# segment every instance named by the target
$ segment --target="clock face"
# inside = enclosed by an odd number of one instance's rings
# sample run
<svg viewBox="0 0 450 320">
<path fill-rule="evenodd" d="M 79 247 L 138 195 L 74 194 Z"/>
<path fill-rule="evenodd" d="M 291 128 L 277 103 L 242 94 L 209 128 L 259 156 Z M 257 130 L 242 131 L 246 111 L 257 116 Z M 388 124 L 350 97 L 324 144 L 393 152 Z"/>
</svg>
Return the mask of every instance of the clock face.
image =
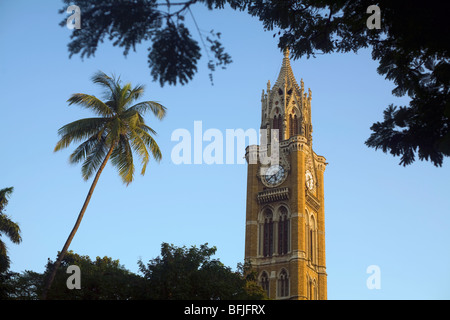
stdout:
<svg viewBox="0 0 450 320">
<path fill-rule="evenodd" d="M 308 170 L 307 169 L 305 176 L 306 179 L 305 180 L 306 185 L 309 190 L 312 190 L 314 187 L 314 181 L 312 173 Z"/>
<path fill-rule="evenodd" d="M 270 167 L 269 167 L 266 172 L 264 177 L 267 183 L 271 185 L 275 185 L 280 183 L 283 179 L 285 176 L 286 172 L 283 166 L 279 165 L 275 165 Z"/>
</svg>

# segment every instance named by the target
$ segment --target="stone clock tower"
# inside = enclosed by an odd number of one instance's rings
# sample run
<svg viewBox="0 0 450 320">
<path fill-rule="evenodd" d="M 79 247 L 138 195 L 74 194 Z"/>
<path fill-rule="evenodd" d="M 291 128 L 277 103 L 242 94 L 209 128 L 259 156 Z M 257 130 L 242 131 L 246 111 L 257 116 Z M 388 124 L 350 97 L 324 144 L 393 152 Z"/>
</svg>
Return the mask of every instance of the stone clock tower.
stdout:
<svg viewBox="0 0 450 320">
<path fill-rule="evenodd" d="M 263 165 L 260 160 L 262 146 L 249 146 L 246 150 L 246 158 L 248 165 L 246 214 L 245 259 L 251 262 L 252 269 L 257 272 L 259 282 L 271 299 L 327 299 L 327 279 L 325 257 L 324 181 L 323 177 L 326 165 L 326 159 L 313 151 L 312 140 L 311 104 L 311 89 L 306 94 L 302 80 L 300 87 L 296 82 L 290 65 L 289 50 L 285 50 L 283 62 L 279 76 L 272 88 L 268 81 L 267 91 L 262 94 L 262 112 L 261 129 L 266 129 L 268 134 L 267 155 L 269 155 L 274 139 L 279 141 L 278 161 L 273 164 Z"/>
</svg>

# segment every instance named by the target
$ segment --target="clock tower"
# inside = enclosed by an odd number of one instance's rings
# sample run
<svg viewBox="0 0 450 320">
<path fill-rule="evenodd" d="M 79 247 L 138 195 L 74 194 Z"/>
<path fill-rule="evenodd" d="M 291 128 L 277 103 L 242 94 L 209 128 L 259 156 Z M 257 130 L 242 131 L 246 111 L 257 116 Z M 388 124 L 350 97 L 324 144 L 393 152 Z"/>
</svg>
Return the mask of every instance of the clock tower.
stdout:
<svg viewBox="0 0 450 320">
<path fill-rule="evenodd" d="M 305 91 L 303 79 L 299 87 L 294 77 L 289 60 L 289 50 L 286 48 L 280 73 L 276 82 L 273 86 L 268 81 L 266 93 L 263 89 L 261 104 L 261 129 L 267 129 L 267 146 L 249 146 L 246 150 L 246 159 L 248 164 L 246 215 L 245 260 L 250 262 L 253 270 L 257 272 L 258 280 L 271 299 L 327 299 L 327 279 L 325 257 L 324 181 L 323 177 L 327 160 L 314 152 L 312 144 L 311 100 L 311 90 Z M 279 147 L 275 162 L 272 156 L 269 165 L 261 157 L 274 152 L 271 147 L 277 143 Z"/>
</svg>

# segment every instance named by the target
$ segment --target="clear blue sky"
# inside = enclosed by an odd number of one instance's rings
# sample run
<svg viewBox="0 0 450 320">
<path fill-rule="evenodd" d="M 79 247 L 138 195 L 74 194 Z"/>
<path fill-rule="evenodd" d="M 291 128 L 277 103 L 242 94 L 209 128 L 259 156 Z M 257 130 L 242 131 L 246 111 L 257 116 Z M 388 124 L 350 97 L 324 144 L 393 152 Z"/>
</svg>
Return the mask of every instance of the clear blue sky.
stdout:
<svg viewBox="0 0 450 320">
<path fill-rule="evenodd" d="M 163 162 L 150 164 L 144 177 L 137 174 L 134 182 L 126 188 L 112 167 L 107 166 L 101 177 L 81 225 L 69 249 L 83 255 L 111 257 L 118 260 L 128 269 L 136 273 L 138 258 L 145 262 L 159 255 L 161 242 L 190 246 L 207 243 L 218 248 L 216 257 L 233 269 L 244 257 L 246 182 L 246 165 L 174 165 L 169 157 L 176 142 L 170 141 L 173 130 L 184 128 L 193 132 L 194 121 L 202 121 L 204 129 L 258 129 L 260 124 L 260 98 L 268 80 L 275 83 L 282 61 L 282 55 L 271 32 L 264 32 L 260 22 L 246 14 L 229 10 L 209 12 L 201 6 L 192 9 L 201 29 L 221 31 L 223 42 L 234 61 L 229 67 L 214 74 L 215 86 L 209 84 L 206 56 L 201 60 L 194 80 L 185 86 L 160 86 L 151 79 L 147 61 L 147 44 L 142 44 L 125 59 L 121 50 L 106 42 L 99 47 L 95 57 L 82 61 L 78 55 L 68 59 L 67 45 L 71 31 L 58 25 L 65 15 L 58 14 L 62 1 L 43 1 L 7 0 L 0 3 L 0 109 L 0 188 L 14 186 L 15 190 L 7 208 L 7 214 L 21 226 L 23 241 L 19 246 L 7 242 L 13 271 L 43 271 L 48 258 L 55 259 L 57 251 L 61 249 L 75 221 L 91 182 L 82 181 L 79 166 L 70 165 L 67 158 L 74 147 L 58 153 L 52 153 L 58 139 L 57 130 L 64 124 L 92 114 L 75 106 L 68 107 L 66 101 L 73 93 L 79 92 L 99 95 L 99 90 L 89 79 L 97 70 L 120 75 L 123 80 L 147 85 L 144 99 L 158 101 L 168 108 L 167 118 L 160 122 L 148 115 L 147 121 L 158 133 L 157 140 L 163 152 Z M 376 73 L 377 62 L 371 60 L 370 51 L 362 51 L 357 54 L 320 55 L 316 58 L 292 61 L 293 72 L 298 82 L 303 78 L 306 88 L 312 89 L 313 145 L 316 153 L 325 156 L 329 164 L 325 173 L 326 248 L 329 299 L 450 299 L 450 230 L 449 164 L 447 159 L 441 169 L 420 160 L 406 168 L 398 165 L 399 159 L 368 148 L 364 144 L 370 133 L 371 124 L 382 119 L 382 112 L 390 103 L 406 104 L 409 99 L 392 97 L 393 84 Z M 368 290 L 366 268 L 375 264 L 381 269 L 381 289 Z M 193 25 L 189 15 L 186 23 Z"/>
</svg>

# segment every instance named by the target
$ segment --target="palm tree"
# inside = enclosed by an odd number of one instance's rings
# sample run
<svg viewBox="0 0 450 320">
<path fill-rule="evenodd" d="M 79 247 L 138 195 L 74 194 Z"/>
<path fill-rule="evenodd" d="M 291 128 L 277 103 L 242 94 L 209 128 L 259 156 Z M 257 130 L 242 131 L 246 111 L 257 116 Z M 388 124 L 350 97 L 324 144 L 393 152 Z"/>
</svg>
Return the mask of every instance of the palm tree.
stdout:
<svg viewBox="0 0 450 320">
<path fill-rule="evenodd" d="M 14 189 L 13 187 L 9 187 L 0 190 L 0 238 L 4 234 L 15 244 L 19 244 L 22 240 L 20 233 L 21 232 L 18 224 L 13 222 L 3 211 L 7 204 L 10 196 Z M 4 242 L 0 239 L 0 273 L 4 272 L 8 270 L 10 266 L 10 260 L 7 253 L 7 248 Z"/>
<path fill-rule="evenodd" d="M 74 226 L 56 261 L 44 287 L 42 298 L 45 299 L 58 269 L 80 224 L 99 178 L 108 160 L 116 167 L 123 182 L 127 185 L 133 181 L 134 170 L 133 153 L 137 154 L 142 162 L 141 174 L 144 175 L 150 156 L 149 151 L 155 160 L 159 162 L 162 157 L 160 149 L 152 135 L 157 133 L 145 123 L 143 116 L 149 110 L 160 120 L 164 118 L 167 109 L 157 102 L 151 101 L 141 102 L 131 105 L 143 95 L 144 88 L 141 84 L 133 88 L 130 83 L 122 86 L 119 79 L 112 78 L 100 71 L 92 77 L 92 81 L 105 89 L 105 102 L 92 95 L 78 93 L 73 95 L 68 99 L 69 105 L 76 104 L 91 110 L 100 117 L 82 119 L 68 124 L 60 128 L 58 132 L 61 138 L 56 145 L 55 152 L 67 147 L 74 142 L 82 142 L 69 157 L 70 163 L 78 163 L 83 161 L 82 168 L 82 176 L 86 181 L 96 172 L 94 179 Z"/>
</svg>

